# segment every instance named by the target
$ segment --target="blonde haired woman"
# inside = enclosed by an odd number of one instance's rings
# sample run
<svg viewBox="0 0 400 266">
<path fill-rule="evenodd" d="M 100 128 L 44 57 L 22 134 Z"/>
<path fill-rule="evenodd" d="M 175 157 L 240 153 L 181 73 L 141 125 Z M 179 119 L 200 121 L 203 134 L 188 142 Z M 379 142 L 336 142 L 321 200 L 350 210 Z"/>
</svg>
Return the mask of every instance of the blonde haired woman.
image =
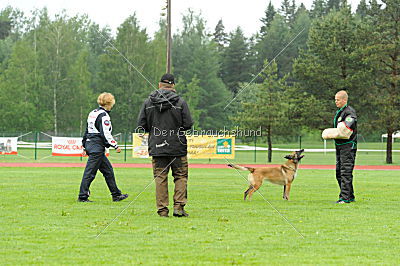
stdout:
<svg viewBox="0 0 400 266">
<path fill-rule="evenodd" d="M 120 201 L 127 198 L 129 194 L 122 194 L 118 188 L 115 179 L 113 168 L 107 157 L 105 155 L 105 148 L 113 147 L 117 153 L 122 152 L 112 135 L 112 128 L 109 114 L 115 103 L 115 97 L 110 93 L 103 92 L 99 95 L 97 101 L 99 107 L 88 114 L 86 131 L 83 137 L 82 144 L 84 148 L 84 154 L 89 156 L 80 187 L 78 201 L 83 202 L 92 202 L 88 199 L 90 194 L 89 188 L 96 175 L 98 169 L 104 177 L 112 196 L 113 201 Z"/>
</svg>

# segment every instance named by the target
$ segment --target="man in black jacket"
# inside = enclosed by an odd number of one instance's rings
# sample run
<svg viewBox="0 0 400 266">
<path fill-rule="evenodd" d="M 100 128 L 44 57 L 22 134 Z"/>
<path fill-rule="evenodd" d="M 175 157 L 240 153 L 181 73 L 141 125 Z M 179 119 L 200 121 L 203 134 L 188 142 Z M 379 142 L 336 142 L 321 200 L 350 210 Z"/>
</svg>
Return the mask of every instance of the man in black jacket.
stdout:
<svg viewBox="0 0 400 266">
<path fill-rule="evenodd" d="M 168 174 L 170 167 L 172 170 L 172 174 L 174 178 L 175 188 L 173 200 L 174 200 L 174 208 L 173 215 L 179 217 L 188 216 L 184 208 L 187 202 L 187 186 L 188 172 L 187 149 L 187 143 L 185 131 L 191 129 L 193 123 L 187 103 L 177 94 L 174 88 L 175 83 L 173 74 L 164 74 L 159 83 L 159 89 L 151 93 L 148 99 L 145 100 L 138 117 L 138 128 L 149 133 L 149 139 L 148 143 L 149 155 L 152 156 L 153 172 L 156 185 L 156 197 L 157 213 L 163 217 L 168 217 L 169 210 L 168 207 L 169 202 L 168 191 Z"/>
<path fill-rule="evenodd" d="M 98 96 L 98 108 L 89 113 L 87 121 L 87 126 L 82 140 L 82 144 L 84 148 L 84 154 L 89 156 L 80 186 L 78 201 L 83 202 L 91 202 L 88 198 L 90 194 L 89 188 L 96 175 L 98 169 L 104 175 L 107 185 L 111 193 L 113 201 L 120 201 L 127 198 L 129 194 L 121 194 L 121 192 L 118 188 L 115 179 L 113 168 L 107 157 L 105 155 L 105 148 L 112 147 L 115 149 L 117 153 L 120 153 L 121 151 L 112 135 L 112 127 L 109 113 L 116 102 L 113 95 L 109 93 L 103 93 Z"/>
<path fill-rule="evenodd" d="M 340 190 L 339 199 L 336 203 L 340 204 L 353 202 L 355 199 L 353 187 L 353 169 L 355 164 L 355 160 L 357 148 L 357 118 L 355 110 L 347 104 L 348 100 L 348 94 L 343 90 L 336 93 L 335 98 L 335 105 L 339 108 L 334 118 L 334 128 L 339 128 L 342 126 L 345 133 L 346 131 L 347 138 L 336 138 L 334 139 L 336 150 L 336 178 L 338 182 Z M 338 124 L 342 123 L 342 125 Z"/>
</svg>

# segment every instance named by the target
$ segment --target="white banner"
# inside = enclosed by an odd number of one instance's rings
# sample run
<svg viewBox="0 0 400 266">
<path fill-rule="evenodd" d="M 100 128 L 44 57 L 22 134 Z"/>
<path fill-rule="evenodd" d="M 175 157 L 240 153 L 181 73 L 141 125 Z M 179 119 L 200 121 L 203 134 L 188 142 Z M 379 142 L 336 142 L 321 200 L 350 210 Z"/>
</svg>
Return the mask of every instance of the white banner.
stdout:
<svg viewBox="0 0 400 266">
<path fill-rule="evenodd" d="M 18 137 L 1 137 L 0 140 L 0 154 L 3 155 L 16 155 L 17 153 L 17 143 Z"/>
<path fill-rule="evenodd" d="M 75 156 L 79 157 L 82 156 L 83 149 L 82 142 L 82 138 L 59 137 L 52 137 L 52 155 L 55 156 Z"/>
<path fill-rule="evenodd" d="M 83 152 L 82 139 L 82 138 L 60 137 L 52 137 L 52 155 L 55 156 L 70 156 L 81 157 Z M 106 148 L 105 151 L 106 156 L 109 156 L 109 148 Z"/>
</svg>

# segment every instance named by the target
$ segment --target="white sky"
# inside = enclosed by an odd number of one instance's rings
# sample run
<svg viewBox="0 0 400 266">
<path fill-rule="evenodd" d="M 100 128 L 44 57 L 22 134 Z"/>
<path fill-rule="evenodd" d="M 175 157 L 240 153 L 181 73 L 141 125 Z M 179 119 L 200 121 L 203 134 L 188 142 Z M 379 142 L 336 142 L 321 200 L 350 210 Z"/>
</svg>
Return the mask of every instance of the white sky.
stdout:
<svg viewBox="0 0 400 266">
<path fill-rule="evenodd" d="M 103 27 L 107 25 L 115 32 L 117 27 L 130 15 L 136 12 L 141 27 L 146 28 L 151 37 L 153 33 L 158 27 L 158 23 L 163 6 L 165 6 L 165 0 L 115 0 L 111 1 L 91 0 L 0 0 L 0 10 L 9 5 L 21 9 L 28 15 L 32 9 L 47 7 L 51 16 L 65 9 L 69 15 L 84 14 L 88 14 L 89 18 Z M 190 8 L 197 12 L 201 11 L 202 17 L 206 19 L 208 31 L 213 32 L 218 20 L 222 18 L 226 32 L 233 31 L 238 25 L 242 28 L 246 36 L 250 36 L 258 31 L 261 27 L 260 18 L 264 17 L 264 12 L 270 0 L 250 0 L 246 1 L 230 0 L 172 0 L 172 29 L 173 33 L 177 31 L 177 28 L 182 28 L 181 17 Z M 296 0 L 298 6 L 302 1 L 308 10 L 311 8 L 312 0 Z M 348 3 L 352 5 L 352 9 L 355 10 L 360 0 L 348 0 Z M 281 7 L 281 0 L 271 0 L 276 9 Z"/>
</svg>

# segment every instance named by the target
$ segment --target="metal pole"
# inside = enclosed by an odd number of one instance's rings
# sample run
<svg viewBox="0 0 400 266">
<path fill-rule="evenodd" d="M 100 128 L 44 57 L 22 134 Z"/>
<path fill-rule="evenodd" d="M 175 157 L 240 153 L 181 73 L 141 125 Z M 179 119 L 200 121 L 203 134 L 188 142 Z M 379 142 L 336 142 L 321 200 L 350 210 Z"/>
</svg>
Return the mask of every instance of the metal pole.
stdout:
<svg viewBox="0 0 400 266">
<path fill-rule="evenodd" d="M 124 160 L 126 163 L 127 155 L 127 132 L 125 132 L 125 136 L 124 151 Z"/>
<path fill-rule="evenodd" d="M 254 162 L 256 162 L 256 156 L 257 154 L 256 155 L 257 149 L 257 144 L 256 146 L 257 141 L 257 137 L 255 134 L 254 139 Z"/>
<path fill-rule="evenodd" d="M 166 73 L 171 73 L 171 0 L 167 0 L 167 56 L 166 69 Z"/>
<path fill-rule="evenodd" d="M 34 152 L 35 150 L 34 155 L 35 160 L 37 160 L 37 146 L 38 136 L 38 132 L 33 133 L 35 134 L 35 147 Z"/>
<path fill-rule="evenodd" d="M 299 137 L 299 144 L 301 150 L 302 148 L 301 136 L 301 134 Z"/>
</svg>

